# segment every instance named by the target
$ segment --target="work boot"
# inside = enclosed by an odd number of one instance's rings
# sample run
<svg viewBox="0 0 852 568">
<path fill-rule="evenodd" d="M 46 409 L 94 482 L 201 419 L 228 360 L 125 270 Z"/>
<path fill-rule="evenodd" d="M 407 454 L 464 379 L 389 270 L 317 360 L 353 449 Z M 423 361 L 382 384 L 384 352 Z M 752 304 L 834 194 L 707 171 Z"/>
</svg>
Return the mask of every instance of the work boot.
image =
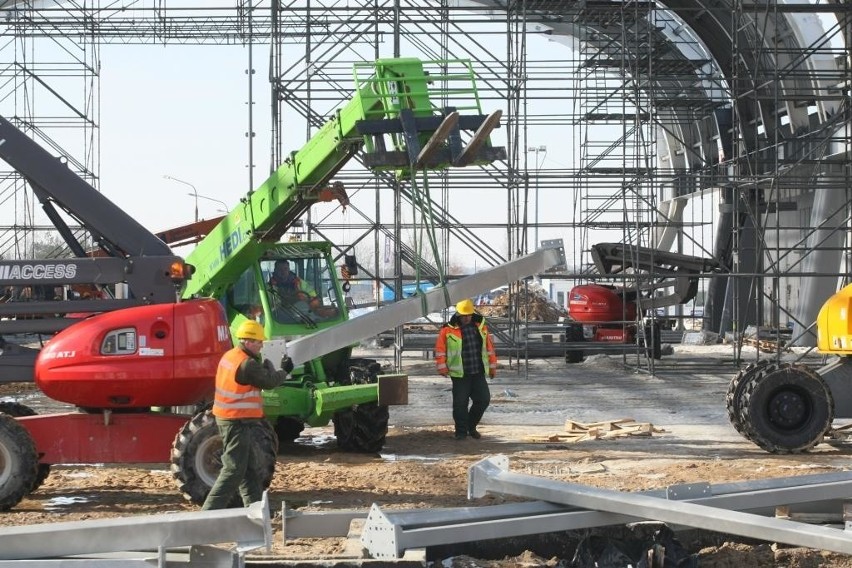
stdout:
<svg viewBox="0 0 852 568">
<path fill-rule="evenodd" d="M 477 440 L 481 438 L 483 436 L 475 429 L 471 429 L 469 432 L 470 437 Z"/>
<path fill-rule="evenodd" d="M 456 441 L 457 440 L 464 440 L 466 439 L 466 435 L 463 433 L 456 433 L 454 437 Z"/>
</svg>

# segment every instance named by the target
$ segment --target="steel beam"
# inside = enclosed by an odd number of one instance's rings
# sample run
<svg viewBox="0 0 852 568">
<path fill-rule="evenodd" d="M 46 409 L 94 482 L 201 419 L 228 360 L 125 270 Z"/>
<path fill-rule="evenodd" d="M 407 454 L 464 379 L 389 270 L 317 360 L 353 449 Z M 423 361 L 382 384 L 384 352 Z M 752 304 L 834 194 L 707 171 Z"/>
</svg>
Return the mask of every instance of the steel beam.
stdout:
<svg viewBox="0 0 852 568">
<path fill-rule="evenodd" d="M 736 511 L 730 511 L 702 504 L 668 500 L 636 493 L 626 493 L 508 472 L 508 460 L 504 455 L 482 460 L 470 467 L 468 493 L 469 498 L 481 497 L 489 493 L 510 495 L 579 507 L 588 510 L 604 512 L 623 517 L 624 512 L 629 512 L 629 518 L 646 519 L 742 536 L 772 542 L 777 542 L 848 554 L 852 553 L 852 536 L 833 528 L 816 526 Z"/>
<path fill-rule="evenodd" d="M 491 506 L 416 510 L 383 510 L 375 503 L 369 511 L 361 510 L 302 512 L 287 509 L 285 503 L 282 513 L 285 525 L 284 538 L 348 536 L 351 521 L 358 519 L 367 519 L 361 535 L 361 543 L 374 558 L 399 558 L 406 550 L 444 544 L 502 538 L 619 524 L 641 520 L 633 517 L 602 512 L 580 510 L 575 507 L 539 501 Z M 852 471 L 716 484 L 698 483 L 673 485 L 665 488 L 645 491 L 640 494 L 671 500 L 685 500 L 715 507 L 773 516 L 778 506 L 787 506 L 798 511 L 805 507 L 809 512 L 843 515 L 841 500 L 852 493 Z"/>
<path fill-rule="evenodd" d="M 273 340 L 266 343 L 263 354 L 276 361 L 286 352 L 297 365 L 378 334 L 433 312 L 441 311 L 459 300 L 472 297 L 484 291 L 543 272 L 564 262 L 564 251 L 558 248 L 540 249 L 541 250 L 504 264 L 449 283 L 442 287 L 435 287 L 424 294 L 396 302 L 370 313 L 352 319 L 339 325 L 319 331 L 287 343 L 285 347 Z"/>
<path fill-rule="evenodd" d="M 187 550 L 183 549 L 151 552 L 126 552 L 79 556 L 71 558 L 18 560 L 0 560 L 0 568 L 151 568 L 155 566 L 163 568 L 243 568 L 246 564 L 242 554 L 209 546 L 193 546 Z"/>
<path fill-rule="evenodd" d="M 173 547 L 235 542 L 237 552 L 243 552 L 265 546 L 267 551 L 271 549 L 272 535 L 267 493 L 264 492 L 262 500 L 244 508 L 140 516 L 0 528 L 0 560 L 18 560 L 42 558 L 55 558 L 78 555 L 139 550 L 162 550 Z"/>
<path fill-rule="evenodd" d="M 286 539 L 301 538 L 319 538 L 344 537 L 349 534 L 351 522 L 356 519 L 365 519 L 367 515 L 367 510 L 343 510 L 316 512 L 303 512 L 289 508 L 286 502 L 282 502 L 282 538 L 286 544 Z"/>
</svg>

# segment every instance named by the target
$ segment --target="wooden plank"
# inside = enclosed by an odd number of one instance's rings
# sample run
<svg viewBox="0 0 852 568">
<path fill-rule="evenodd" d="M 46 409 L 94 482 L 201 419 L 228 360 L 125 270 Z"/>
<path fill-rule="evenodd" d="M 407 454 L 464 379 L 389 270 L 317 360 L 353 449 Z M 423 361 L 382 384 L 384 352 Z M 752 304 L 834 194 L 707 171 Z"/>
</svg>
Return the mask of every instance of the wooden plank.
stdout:
<svg viewBox="0 0 852 568">
<path fill-rule="evenodd" d="M 588 440 L 605 439 L 634 436 L 650 436 L 654 433 L 663 433 L 664 429 L 657 428 L 648 422 L 640 423 L 631 418 L 618 419 L 591 423 L 584 423 L 569 419 L 565 421 L 565 432 L 546 435 L 532 435 L 524 437 L 525 441 L 537 443 L 575 443 Z"/>
<path fill-rule="evenodd" d="M 620 427 L 617 425 L 635 423 L 634 418 L 624 418 L 620 419 L 589 423 L 583 423 L 568 419 L 565 423 L 565 431 L 584 431 L 591 428 L 606 429 L 611 430 Z"/>
</svg>

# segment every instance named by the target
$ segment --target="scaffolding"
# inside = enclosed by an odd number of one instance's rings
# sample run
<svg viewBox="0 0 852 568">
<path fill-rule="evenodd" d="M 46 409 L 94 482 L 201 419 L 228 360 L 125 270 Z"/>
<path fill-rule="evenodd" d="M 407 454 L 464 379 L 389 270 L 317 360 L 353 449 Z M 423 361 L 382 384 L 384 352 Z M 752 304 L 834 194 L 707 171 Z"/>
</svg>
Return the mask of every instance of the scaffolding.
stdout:
<svg viewBox="0 0 852 568">
<path fill-rule="evenodd" d="M 403 284 L 492 267 L 538 248 L 542 241 L 564 238 L 568 258 L 564 271 L 541 278 L 551 297 L 566 308 L 571 284 L 593 281 L 640 289 L 653 274 L 607 278 L 592 270 L 591 246 L 603 240 L 715 258 L 729 271 L 703 280 L 694 311 L 703 303 L 703 328 L 737 338 L 748 324 L 770 328 L 781 346 L 782 335 L 805 344 L 813 339 L 814 307 L 835 291 L 848 272 L 850 202 L 849 7 L 844 4 L 756 4 L 739 0 L 710 9 L 684 0 L 664 7 L 647 0 L 618 2 L 452 1 L 307 0 L 296 2 L 240 0 L 231 4 L 158 0 L 150 4 L 129 1 L 118 3 L 16 2 L 4 7 L 0 109 L 97 188 L 100 168 L 100 58 L 106 44 L 247 46 L 247 67 L 253 71 L 255 47 L 268 51 L 270 149 L 267 157 L 251 142 L 260 121 L 253 111 L 254 81 L 247 80 L 248 187 L 257 168 L 274 169 L 332 115 L 351 89 L 353 63 L 408 54 L 430 60 L 472 59 L 486 110 L 505 110 L 497 144 L 507 145 L 508 161 L 472 171 L 438 173 L 428 179 L 440 245 L 437 257 L 422 248 L 412 185 L 353 165 L 338 175 L 354 198 L 343 222 L 329 209 L 314 207 L 303 222 L 303 234 L 335 242 L 339 260 L 358 252 L 363 280 L 375 286 L 370 302 L 379 305 L 386 286 L 400 298 Z M 0 255 L 8 259 L 63 252 L 39 235 L 52 228 L 38 215 L 36 200 L 20 175 L 5 171 L 0 188 Z M 530 324 L 511 299 L 507 318 L 495 328 L 518 356 L 527 354 Z M 393 338 L 398 351 L 423 348 L 399 328 Z M 680 306 L 662 315 L 682 322 L 688 315 Z M 717 36 L 702 35 L 710 18 Z M 642 365 L 647 352 L 633 345 Z"/>
</svg>

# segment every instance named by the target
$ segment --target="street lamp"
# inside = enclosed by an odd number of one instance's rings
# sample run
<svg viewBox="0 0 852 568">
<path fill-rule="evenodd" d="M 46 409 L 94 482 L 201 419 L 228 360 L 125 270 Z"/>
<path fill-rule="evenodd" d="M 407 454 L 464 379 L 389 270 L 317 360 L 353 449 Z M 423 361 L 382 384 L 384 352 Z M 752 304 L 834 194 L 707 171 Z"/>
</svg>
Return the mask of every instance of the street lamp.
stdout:
<svg viewBox="0 0 852 568">
<path fill-rule="evenodd" d="M 210 201 L 221 204 L 223 207 L 222 211 L 227 214 L 229 211 L 227 204 L 223 201 L 200 194 L 195 193 L 195 197 L 203 199 Z M 193 195 L 192 193 L 187 195 Z"/>
<path fill-rule="evenodd" d="M 192 184 L 183 180 L 174 177 L 169 175 L 163 175 L 164 178 L 186 185 L 192 188 L 193 192 L 190 195 L 194 196 L 195 200 L 195 210 L 194 215 L 196 224 L 199 220 L 198 200 L 199 196 L 196 187 Z"/>
<path fill-rule="evenodd" d="M 527 148 L 527 152 L 531 152 L 535 153 L 535 169 L 536 175 L 534 208 L 534 222 L 535 226 L 534 233 L 534 246 L 533 250 L 537 250 L 539 243 L 538 235 L 539 213 L 539 175 L 541 166 L 547 153 L 547 149 L 545 145 L 539 146 L 531 146 Z M 539 161 L 539 154 L 541 154 L 541 161 Z"/>
</svg>

